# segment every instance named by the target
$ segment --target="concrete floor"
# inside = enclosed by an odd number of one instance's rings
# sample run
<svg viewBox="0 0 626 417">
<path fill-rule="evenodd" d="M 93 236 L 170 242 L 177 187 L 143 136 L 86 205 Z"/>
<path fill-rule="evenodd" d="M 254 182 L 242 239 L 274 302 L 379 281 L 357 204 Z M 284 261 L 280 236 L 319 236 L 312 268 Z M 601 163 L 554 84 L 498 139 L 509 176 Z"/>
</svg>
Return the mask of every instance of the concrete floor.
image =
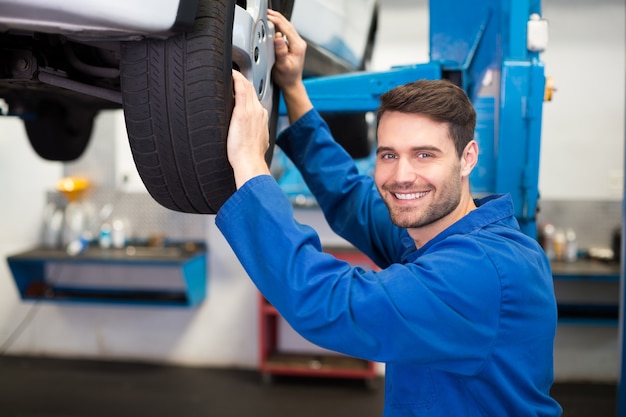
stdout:
<svg viewBox="0 0 626 417">
<path fill-rule="evenodd" d="M 254 371 L 163 366 L 147 364 L 0 356 L 0 417 L 122 417 L 139 416 L 162 417 L 268 417 L 297 416 L 301 417 L 342 416 L 380 417 L 383 405 L 383 389 L 368 389 L 363 380 L 337 380 L 302 378 L 275 378 L 271 384 L 264 384 L 259 373 Z M 563 405 L 565 417 L 616 417 L 616 385 L 555 384 L 552 395 Z"/>
</svg>

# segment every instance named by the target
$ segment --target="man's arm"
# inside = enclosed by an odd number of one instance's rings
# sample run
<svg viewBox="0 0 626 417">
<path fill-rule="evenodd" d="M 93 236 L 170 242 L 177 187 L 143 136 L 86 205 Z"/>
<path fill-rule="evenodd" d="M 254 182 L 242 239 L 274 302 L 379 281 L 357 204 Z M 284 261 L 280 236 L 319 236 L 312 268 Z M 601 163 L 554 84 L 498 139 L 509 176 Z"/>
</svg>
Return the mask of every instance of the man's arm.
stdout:
<svg viewBox="0 0 626 417">
<path fill-rule="evenodd" d="M 448 250 L 437 251 L 417 264 L 395 264 L 379 272 L 369 271 L 348 264 L 322 251 L 321 243 L 316 231 L 295 221 L 291 205 L 275 182 L 269 176 L 260 176 L 250 180 L 226 202 L 216 217 L 216 224 L 258 289 L 298 333 L 317 345 L 350 355 L 377 361 L 396 361 L 438 365 L 441 369 L 470 374 L 476 372 L 484 362 L 497 331 L 500 303 L 500 284 L 495 268 L 489 266 L 484 251 L 470 239 L 459 237 L 447 245 Z M 464 265 L 481 265 L 467 271 Z"/>
<path fill-rule="evenodd" d="M 277 28 L 275 43 L 276 62 L 273 71 L 273 79 L 282 91 L 291 125 L 278 139 L 277 143 L 296 165 L 316 198 L 332 229 L 372 258 L 380 267 L 395 261 L 399 230 L 391 225 L 388 213 L 378 194 L 373 188 L 373 181 L 360 175 L 353 160 L 334 139 L 322 119 L 315 113 L 304 84 L 302 75 L 307 44 L 299 35 L 291 23 L 279 13 L 268 10 L 268 18 Z M 289 42 L 285 43 L 285 36 Z"/>
<path fill-rule="evenodd" d="M 275 48 L 276 61 L 273 70 L 273 80 L 280 87 L 287 108 L 289 121 L 293 123 L 313 108 L 313 106 L 309 98 L 304 85 L 302 76 L 306 51 L 306 43 L 300 36 L 291 23 L 281 14 L 272 10 L 268 10 L 268 19 L 276 26 L 277 30 L 274 44 Z"/>
</svg>

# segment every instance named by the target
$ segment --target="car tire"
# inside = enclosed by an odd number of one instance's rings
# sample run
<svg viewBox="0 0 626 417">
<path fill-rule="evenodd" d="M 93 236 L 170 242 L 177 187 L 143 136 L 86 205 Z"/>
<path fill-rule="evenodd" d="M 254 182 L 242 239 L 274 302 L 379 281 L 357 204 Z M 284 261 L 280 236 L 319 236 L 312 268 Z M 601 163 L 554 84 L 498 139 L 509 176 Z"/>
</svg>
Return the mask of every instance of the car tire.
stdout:
<svg viewBox="0 0 626 417">
<path fill-rule="evenodd" d="M 233 29 L 236 0 L 200 0 L 195 24 L 192 31 L 163 40 L 150 39 L 137 42 L 125 42 L 122 46 L 120 70 L 123 108 L 131 150 L 138 172 L 150 195 L 159 203 L 169 209 L 186 213 L 215 214 L 236 189 L 232 169 L 227 160 L 226 140 L 234 102 L 231 70 L 240 68 L 233 56 Z M 269 102 L 271 146 L 266 158 L 269 164 L 273 150 L 278 112 L 278 92 L 274 89 Z M 272 84 L 269 76 L 270 66 L 266 82 Z M 273 64 L 273 44 L 271 50 Z"/>
<path fill-rule="evenodd" d="M 74 161 L 82 155 L 88 144 L 91 136 L 95 117 L 97 111 L 75 105 L 69 105 L 53 100 L 43 100 L 37 103 L 37 107 L 29 111 L 28 117 L 24 119 L 24 125 L 31 146 L 38 155 L 45 160 L 65 162 Z"/>
</svg>

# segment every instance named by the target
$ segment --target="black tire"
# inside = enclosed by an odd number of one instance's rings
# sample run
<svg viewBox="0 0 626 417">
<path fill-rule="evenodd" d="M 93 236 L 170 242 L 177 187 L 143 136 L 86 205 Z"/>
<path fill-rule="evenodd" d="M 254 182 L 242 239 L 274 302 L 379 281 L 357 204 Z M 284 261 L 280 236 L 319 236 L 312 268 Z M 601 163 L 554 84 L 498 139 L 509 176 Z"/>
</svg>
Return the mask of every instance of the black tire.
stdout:
<svg viewBox="0 0 626 417">
<path fill-rule="evenodd" d="M 226 141 L 233 105 L 232 68 L 239 68 L 233 56 L 233 27 L 236 1 L 232 0 L 200 0 L 195 25 L 192 31 L 166 40 L 150 40 L 123 43 L 120 68 L 123 108 L 130 145 L 137 170 L 150 195 L 160 204 L 168 209 L 188 213 L 215 214 L 236 189 L 232 170 L 226 152 Z M 270 148 L 265 156 L 269 166 L 273 154 L 278 116 L 278 90 L 268 90 L 273 98 L 267 106 L 269 114 Z M 282 0 L 276 9 L 290 14 L 294 0 Z M 271 85 L 268 72 L 266 83 Z"/>
<path fill-rule="evenodd" d="M 70 162 L 78 159 L 84 152 L 89 142 L 93 127 L 96 111 L 76 105 L 68 105 L 52 100 L 43 100 L 37 103 L 37 107 L 29 111 L 29 117 L 23 121 L 32 148 L 41 158 L 52 161 Z"/>
<path fill-rule="evenodd" d="M 227 160 L 226 141 L 233 105 L 232 68 L 240 67 L 233 61 L 233 28 L 236 0 L 200 0 L 195 25 L 192 31 L 164 40 L 150 40 L 123 43 L 121 58 L 121 74 L 122 100 L 131 150 L 138 172 L 151 196 L 160 204 L 172 210 L 189 213 L 215 214 L 236 189 L 232 169 Z M 269 165 L 273 151 L 278 110 L 277 90 L 272 91 L 273 100 L 270 105 L 270 148 L 266 158 Z"/>
<path fill-rule="evenodd" d="M 232 30 L 235 0 L 213 0 L 200 2 L 194 30 L 165 40 L 150 40 L 126 43 L 122 46 L 121 65 L 122 101 L 131 150 L 138 172 L 151 196 L 164 207 L 180 212 L 214 214 L 235 189 L 232 171 L 227 161 L 225 142 L 231 113 L 233 109 L 231 63 Z"/>
</svg>

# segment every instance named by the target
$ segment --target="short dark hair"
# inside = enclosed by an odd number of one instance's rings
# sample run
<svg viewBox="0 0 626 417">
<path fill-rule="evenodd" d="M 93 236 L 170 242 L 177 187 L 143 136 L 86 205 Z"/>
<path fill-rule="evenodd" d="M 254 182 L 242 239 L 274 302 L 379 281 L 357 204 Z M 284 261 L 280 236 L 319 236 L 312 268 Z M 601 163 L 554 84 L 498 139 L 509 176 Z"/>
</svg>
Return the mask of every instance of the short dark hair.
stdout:
<svg viewBox="0 0 626 417">
<path fill-rule="evenodd" d="M 396 87 L 380 96 L 381 103 L 377 111 L 377 120 L 379 121 L 385 112 L 392 111 L 420 114 L 425 116 L 436 122 L 444 123 L 448 125 L 449 134 L 454 143 L 458 156 L 461 157 L 466 146 L 474 137 L 474 132 L 476 121 L 476 112 L 469 98 L 463 89 L 446 80 L 419 80 Z"/>
</svg>

